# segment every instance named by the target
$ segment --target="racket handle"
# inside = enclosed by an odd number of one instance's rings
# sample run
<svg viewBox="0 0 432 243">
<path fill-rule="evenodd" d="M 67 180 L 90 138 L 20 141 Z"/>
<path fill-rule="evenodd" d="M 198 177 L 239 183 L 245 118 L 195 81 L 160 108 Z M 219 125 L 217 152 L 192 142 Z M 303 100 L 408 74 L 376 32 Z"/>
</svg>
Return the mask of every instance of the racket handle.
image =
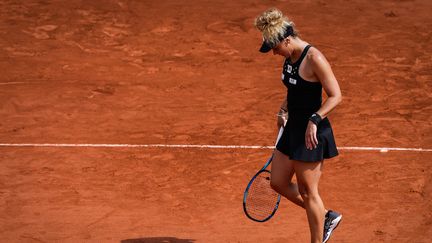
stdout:
<svg viewBox="0 0 432 243">
<path fill-rule="evenodd" d="M 284 130 L 284 128 L 282 125 L 279 130 L 279 131 L 275 145 L 276 146 L 278 142 L 281 137 Z"/>
</svg>

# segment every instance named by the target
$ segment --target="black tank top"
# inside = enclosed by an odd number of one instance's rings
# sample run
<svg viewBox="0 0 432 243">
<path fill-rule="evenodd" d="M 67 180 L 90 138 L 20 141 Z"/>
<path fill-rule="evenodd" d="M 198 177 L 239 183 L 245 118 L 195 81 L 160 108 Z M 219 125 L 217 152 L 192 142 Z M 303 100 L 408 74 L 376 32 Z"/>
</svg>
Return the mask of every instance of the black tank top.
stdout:
<svg viewBox="0 0 432 243">
<path fill-rule="evenodd" d="M 294 63 L 291 62 L 290 58 L 286 58 L 284 63 L 282 75 L 282 80 L 284 84 L 288 89 L 287 94 L 288 110 L 291 118 L 293 116 L 309 117 L 313 113 L 319 110 L 321 106 L 322 102 L 322 86 L 320 82 L 312 82 L 304 80 L 299 74 L 299 68 L 302 62 L 308 51 L 311 46 L 307 45 L 304 49 L 299 59 Z"/>
</svg>

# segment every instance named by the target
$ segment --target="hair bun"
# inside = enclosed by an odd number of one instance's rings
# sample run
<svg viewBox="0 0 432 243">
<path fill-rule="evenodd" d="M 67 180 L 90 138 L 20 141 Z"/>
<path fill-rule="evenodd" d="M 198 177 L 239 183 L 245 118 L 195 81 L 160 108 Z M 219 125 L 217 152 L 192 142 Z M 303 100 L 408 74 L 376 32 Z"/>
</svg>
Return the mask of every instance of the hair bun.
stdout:
<svg viewBox="0 0 432 243">
<path fill-rule="evenodd" d="M 262 32 L 263 38 L 267 41 L 275 43 L 277 42 L 279 37 L 283 36 L 288 27 L 294 27 L 294 23 L 292 22 L 286 17 L 283 14 L 279 9 L 275 8 L 271 8 L 264 12 L 259 16 L 255 20 L 255 25 L 258 30 Z M 297 34 L 294 28 L 293 32 L 295 36 Z"/>
<path fill-rule="evenodd" d="M 283 24 L 283 19 L 284 21 L 283 15 L 281 11 L 275 8 L 273 8 L 268 10 L 261 15 L 256 18 L 255 21 L 255 26 L 262 32 L 263 32 L 272 28 L 274 28 Z"/>
</svg>

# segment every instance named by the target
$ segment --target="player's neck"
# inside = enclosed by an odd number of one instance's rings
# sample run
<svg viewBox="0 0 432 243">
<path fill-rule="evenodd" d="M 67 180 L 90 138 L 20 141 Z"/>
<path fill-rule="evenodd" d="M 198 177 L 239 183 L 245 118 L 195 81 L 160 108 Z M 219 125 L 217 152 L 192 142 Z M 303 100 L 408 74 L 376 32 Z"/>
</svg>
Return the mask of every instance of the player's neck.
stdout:
<svg viewBox="0 0 432 243">
<path fill-rule="evenodd" d="M 299 38 L 298 38 L 294 40 L 292 44 L 293 44 L 293 51 L 290 56 L 290 58 L 292 62 L 296 62 L 300 57 L 304 49 L 308 44 L 308 43 L 304 41 Z"/>
</svg>

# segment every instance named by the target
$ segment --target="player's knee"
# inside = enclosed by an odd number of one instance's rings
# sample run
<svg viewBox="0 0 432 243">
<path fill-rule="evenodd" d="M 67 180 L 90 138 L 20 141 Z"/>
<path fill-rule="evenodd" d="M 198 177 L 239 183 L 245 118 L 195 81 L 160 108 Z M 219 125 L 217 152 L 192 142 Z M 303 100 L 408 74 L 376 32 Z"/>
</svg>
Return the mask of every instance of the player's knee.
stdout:
<svg viewBox="0 0 432 243">
<path fill-rule="evenodd" d="M 279 191 L 278 188 L 279 190 L 279 185 L 277 184 L 275 180 L 271 180 L 270 183 L 271 188 L 277 192 Z"/>
<path fill-rule="evenodd" d="M 272 189 L 280 194 L 281 194 L 281 191 L 282 187 L 281 183 L 276 180 L 274 180 L 274 179 L 270 181 L 270 185 Z"/>
<path fill-rule="evenodd" d="M 303 199 L 304 201 L 308 196 L 307 191 L 304 186 L 303 184 L 299 183 L 298 186 L 299 193 L 300 195 Z"/>
<path fill-rule="evenodd" d="M 317 199 L 318 196 L 319 198 L 318 191 L 311 188 L 307 185 L 301 184 L 299 184 L 298 189 L 299 187 L 299 192 L 301 196 L 304 201 L 313 201 Z"/>
</svg>

